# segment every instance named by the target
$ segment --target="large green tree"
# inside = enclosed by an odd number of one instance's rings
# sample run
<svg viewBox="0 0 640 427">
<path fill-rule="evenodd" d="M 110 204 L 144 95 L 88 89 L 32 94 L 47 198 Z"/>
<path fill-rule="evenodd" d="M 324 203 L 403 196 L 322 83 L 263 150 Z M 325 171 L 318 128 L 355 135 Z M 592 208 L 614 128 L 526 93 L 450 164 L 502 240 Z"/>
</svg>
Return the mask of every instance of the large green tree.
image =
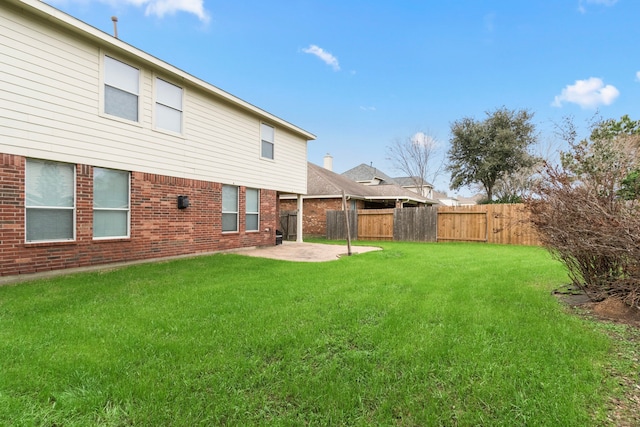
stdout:
<svg viewBox="0 0 640 427">
<path fill-rule="evenodd" d="M 457 189 L 474 184 L 481 184 L 485 190 L 489 201 L 493 200 L 493 190 L 497 181 L 521 169 L 532 166 L 536 159 L 528 150 L 536 141 L 535 127 L 532 122 L 533 114 L 526 110 L 510 110 L 503 107 L 487 113 L 487 117 L 483 122 L 467 117 L 454 122 L 451 126 L 451 146 L 448 152 L 448 162 L 447 169 L 451 174 L 451 189 Z"/>
</svg>

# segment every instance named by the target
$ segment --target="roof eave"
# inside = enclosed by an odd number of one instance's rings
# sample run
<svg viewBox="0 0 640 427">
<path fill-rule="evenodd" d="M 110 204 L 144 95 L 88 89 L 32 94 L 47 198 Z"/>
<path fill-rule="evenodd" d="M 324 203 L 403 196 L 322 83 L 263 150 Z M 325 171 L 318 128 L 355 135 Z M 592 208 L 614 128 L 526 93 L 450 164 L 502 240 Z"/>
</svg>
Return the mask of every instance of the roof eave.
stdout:
<svg viewBox="0 0 640 427">
<path fill-rule="evenodd" d="M 338 198 L 342 198 L 342 194 L 329 194 L 327 195 L 302 195 L 302 199 L 320 199 L 329 198 L 333 199 Z M 295 199 L 298 197 L 294 194 L 279 194 L 280 199 L 289 200 Z M 362 196 L 346 194 L 346 199 L 367 199 Z"/>
</svg>

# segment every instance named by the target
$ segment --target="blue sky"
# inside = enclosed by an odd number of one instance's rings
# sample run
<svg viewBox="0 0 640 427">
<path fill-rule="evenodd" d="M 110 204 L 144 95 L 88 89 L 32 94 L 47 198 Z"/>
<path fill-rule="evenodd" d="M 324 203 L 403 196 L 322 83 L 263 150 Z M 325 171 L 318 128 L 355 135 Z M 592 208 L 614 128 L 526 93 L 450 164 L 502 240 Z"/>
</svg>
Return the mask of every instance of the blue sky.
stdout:
<svg viewBox="0 0 640 427">
<path fill-rule="evenodd" d="M 618 118 L 625 114 L 640 120 L 640 1 L 634 0 L 439 0 L 292 0 L 288 1 L 156 0 L 45 0 L 52 5 L 108 33 L 112 33 L 111 16 L 117 15 L 120 39 L 317 135 L 317 140 L 309 143 L 309 161 L 320 165 L 326 152 L 334 157 L 334 171 L 341 173 L 361 163 L 372 164 L 392 176 L 401 175 L 387 158 L 387 148 L 395 139 L 407 139 L 422 131 L 436 138 L 442 158 L 448 149 L 451 123 L 466 116 L 484 120 L 486 112 L 502 107 L 531 110 L 539 133 L 538 154 L 549 155 L 563 146 L 554 138 L 553 125 L 568 115 L 587 133 L 586 123 L 596 114 L 604 118 Z M 448 190 L 449 177 L 443 173 L 435 182 L 437 189 Z"/>
</svg>

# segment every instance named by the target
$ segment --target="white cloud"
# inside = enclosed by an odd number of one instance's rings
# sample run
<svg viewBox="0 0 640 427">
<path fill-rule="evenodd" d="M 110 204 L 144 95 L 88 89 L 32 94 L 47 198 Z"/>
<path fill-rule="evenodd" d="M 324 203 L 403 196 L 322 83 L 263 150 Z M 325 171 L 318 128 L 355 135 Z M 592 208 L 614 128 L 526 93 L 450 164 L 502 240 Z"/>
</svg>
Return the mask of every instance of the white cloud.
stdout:
<svg viewBox="0 0 640 427">
<path fill-rule="evenodd" d="M 208 12 L 204 9 L 203 0 L 148 0 L 146 3 L 145 15 L 157 15 L 158 17 L 162 17 L 166 14 L 172 15 L 180 11 L 195 14 L 203 23 L 208 23 L 210 19 Z"/>
<path fill-rule="evenodd" d="M 612 6 L 617 3 L 618 0 L 580 0 L 579 2 L 578 9 L 582 14 L 586 13 L 586 8 L 583 4 L 592 4 L 606 6 Z"/>
<path fill-rule="evenodd" d="M 573 103 L 578 105 L 583 108 L 595 108 L 600 105 L 611 105 L 619 95 L 618 89 L 611 85 L 605 85 L 601 78 L 592 77 L 585 80 L 578 80 L 572 85 L 567 85 L 562 91 L 560 95 L 555 96 L 552 106 L 560 107 L 565 103 Z"/>
<path fill-rule="evenodd" d="M 65 4 L 72 2 L 86 4 L 95 1 L 111 5 L 113 7 L 133 6 L 138 7 L 145 7 L 145 16 L 154 15 L 161 18 L 167 15 L 172 15 L 178 12 L 184 12 L 196 15 L 200 21 L 207 23 L 211 20 L 208 12 L 204 7 L 204 0 L 47 0 L 52 3 Z"/>
<path fill-rule="evenodd" d="M 636 74 L 636 81 L 640 81 L 640 71 L 637 71 Z"/>
<path fill-rule="evenodd" d="M 427 134 L 423 132 L 416 132 L 411 138 L 412 143 L 415 145 L 419 145 L 431 148 L 431 149 L 435 149 L 439 144 L 436 138 L 431 135 Z"/>
<path fill-rule="evenodd" d="M 335 71 L 339 71 L 340 67 L 337 58 L 330 53 L 321 48 L 316 45 L 310 45 L 309 47 L 301 50 L 305 53 L 311 54 L 316 56 L 328 65 L 330 65 Z"/>
</svg>

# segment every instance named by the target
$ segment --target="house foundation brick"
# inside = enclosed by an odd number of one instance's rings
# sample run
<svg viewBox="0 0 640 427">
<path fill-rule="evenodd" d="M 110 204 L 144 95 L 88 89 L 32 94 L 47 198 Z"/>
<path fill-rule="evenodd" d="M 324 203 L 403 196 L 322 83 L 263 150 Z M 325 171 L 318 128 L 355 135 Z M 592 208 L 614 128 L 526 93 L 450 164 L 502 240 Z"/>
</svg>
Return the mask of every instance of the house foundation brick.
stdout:
<svg viewBox="0 0 640 427">
<path fill-rule="evenodd" d="M 25 167 L 26 161 L 25 157 L 2 154 L 0 168 L 0 276 L 15 275 L 44 271 L 211 252 L 246 247 L 274 245 L 277 220 L 277 191 L 265 189 L 260 189 L 260 219 L 258 231 L 245 231 L 245 187 L 239 187 L 239 232 L 222 233 L 222 183 L 217 183 L 137 172 L 131 172 L 130 227 L 130 237 L 99 240 L 93 240 L 93 167 L 89 165 L 76 165 L 76 236 L 75 241 L 25 243 Z M 190 207 L 178 210 L 177 199 L 181 194 L 189 197 Z"/>
</svg>

